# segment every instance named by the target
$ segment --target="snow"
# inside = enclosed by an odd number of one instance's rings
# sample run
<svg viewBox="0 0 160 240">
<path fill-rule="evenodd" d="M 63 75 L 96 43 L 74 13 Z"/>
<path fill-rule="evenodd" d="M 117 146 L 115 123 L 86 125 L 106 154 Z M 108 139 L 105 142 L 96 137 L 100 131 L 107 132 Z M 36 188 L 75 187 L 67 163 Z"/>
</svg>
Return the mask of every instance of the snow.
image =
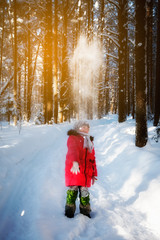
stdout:
<svg viewBox="0 0 160 240">
<path fill-rule="evenodd" d="M 90 121 L 91 129 L 91 133 L 95 138 L 94 142 L 96 154 L 98 173 L 98 180 L 90 189 L 92 213 L 92 218 L 90 219 L 80 214 L 78 209 L 79 201 L 77 198 L 77 207 L 74 219 L 69 219 L 64 216 L 64 210 L 67 187 L 66 189 L 64 182 L 64 169 L 65 157 L 67 149 L 66 145 L 67 137 L 66 132 L 72 127 L 72 123 L 65 123 L 51 126 L 45 125 L 38 126 L 33 124 L 24 124 L 20 127 L 16 127 L 3 123 L 0 130 L 0 239 L 5 240 L 65 240 L 80 240 L 84 239 L 107 240 L 135 240 L 139 239 L 144 240 L 156 240 L 160 239 L 160 163 L 160 142 L 156 143 L 152 138 L 155 133 L 155 129 L 149 121 L 148 126 L 149 141 L 144 148 L 139 148 L 135 147 L 135 121 L 130 118 L 124 123 L 118 124 L 116 115 L 109 115 L 100 120 L 94 120 Z"/>
</svg>

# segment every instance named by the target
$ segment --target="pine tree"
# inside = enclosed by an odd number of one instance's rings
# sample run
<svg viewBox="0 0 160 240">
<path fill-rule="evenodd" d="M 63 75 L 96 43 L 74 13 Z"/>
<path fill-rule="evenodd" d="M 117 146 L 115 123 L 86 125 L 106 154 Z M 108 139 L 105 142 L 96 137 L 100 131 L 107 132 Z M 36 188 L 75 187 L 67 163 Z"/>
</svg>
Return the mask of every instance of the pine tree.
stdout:
<svg viewBox="0 0 160 240">
<path fill-rule="evenodd" d="M 27 81 L 28 79 L 27 86 L 27 121 L 29 121 L 31 117 L 31 103 L 32 87 L 32 79 L 33 81 L 32 76 L 32 55 L 31 40 L 30 23 L 30 6 L 28 2 L 28 24 L 27 39 L 28 47 L 27 45 L 28 55 L 28 70 Z"/>
<path fill-rule="evenodd" d="M 136 0 L 136 47 L 135 51 L 136 57 L 136 141 L 135 143 L 137 147 L 143 147 L 146 145 L 148 137 L 147 128 L 146 106 L 146 91 L 145 93 L 146 88 L 145 69 L 145 36 L 146 34 L 145 29 L 146 17 L 145 19 L 146 14 L 145 3 L 146 5 L 146 0 Z"/>
<path fill-rule="evenodd" d="M 152 22 L 153 21 L 152 18 L 153 12 L 152 14 L 153 5 L 153 1 L 147 1 L 147 35 L 147 98 L 148 114 L 152 114 L 153 110 L 152 102 L 153 100 L 152 96 L 153 80 L 152 72 L 153 68 L 152 51 L 152 44 L 153 46 L 152 39 L 153 32 L 152 25 L 153 25 Z"/>
<path fill-rule="evenodd" d="M 61 112 L 60 122 L 66 121 L 68 117 L 69 120 L 69 111 L 70 101 L 69 90 L 70 86 L 69 81 L 68 57 L 68 34 L 68 10 L 69 4 L 68 0 L 67 0 L 63 2 L 63 24 L 62 43 L 62 69 L 60 92 L 60 114 Z"/>
<path fill-rule="evenodd" d="M 120 122 L 124 122 L 126 119 L 126 101 L 125 97 L 126 87 L 126 56 L 127 52 L 126 45 L 127 38 L 126 40 L 127 32 L 126 28 L 127 20 L 126 16 L 127 12 L 126 13 L 127 5 L 127 0 L 120 0 L 119 3 L 118 21 L 119 31 L 119 94 L 118 111 L 119 109 L 118 117 L 118 121 Z"/>
<path fill-rule="evenodd" d="M 99 84 L 98 95 L 98 118 L 101 118 L 103 114 L 104 106 L 104 90 L 103 73 L 102 68 L 101 68 L 99 76 L 99 82 L 98 86 Z M 101 0 L 100 3 L 100 34 L 101 48 L 103 45 L 103 40 L 104 36 L 103 38 L 104 26 L 104 0 Z"/>
<path fill-rule="evenodd" d="M 17 125 L 17 0 L 14 0 L 14 124 Z"/>
<path fill-rule="evenodd" d="M 58 13 L 57 15 L 58 7 L 58 0 L 55 0 L 54 3 L 54 16 L 55 14 L 54 19 L 54 123 L 58 123 Z"/>
<path fill-rule="evenodd" d="M 160 0 L 158 0 L 158 14 L 157 31 L 157 51 L 156 68 L 156 80 L 155 97 L 155 105 L 154 122 L 154 126 L 157 126 L 159 121 L 160 115 Z"/>
</svg>

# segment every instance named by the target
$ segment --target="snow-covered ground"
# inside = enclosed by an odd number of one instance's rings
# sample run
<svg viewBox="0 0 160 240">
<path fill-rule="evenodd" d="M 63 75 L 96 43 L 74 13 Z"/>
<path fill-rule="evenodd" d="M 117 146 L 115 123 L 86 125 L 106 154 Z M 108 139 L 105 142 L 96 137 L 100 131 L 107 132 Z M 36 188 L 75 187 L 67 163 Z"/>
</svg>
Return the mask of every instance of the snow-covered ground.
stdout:
<svg viewBox="0 0 160 240">
<path fill-rule="evenodd" d="M 134 143 L 135 121 L 129 118 L 125 123 L 118 124 L 116 115 L 110 115 L 100 120 L 94 120 L 90 121 L 91 129 L 91 133 L 95 138 L 94 142 L 96 153 L 98 172 L 98 181 L 90 189 L 92 213 L 92 218 L 90 219 L 80 214 L 78 207 L 79 203 L 77 199 L 77 209 L 74 219 L 69 219 L 64 216 L 64 209 L 66 194 L 66 188 L 64 184 L 64 169 L 65 157 L 67 149 L 66 144 L 67 138 L 66 131 L 72 127 L 72 123 L 68 123 L 49 126 L 39 126 L 31 124 L 23 124 L 19 132 L 19 127 L 9 126 L 3 123 L 0 130 L 0 240 L 78 240 L 82 239 L 107 240 L 160 240 L 160 142 L 156 143 L 152 138 L 155 133 L 152 123 L 148 123 L 149 142 L 144 148 L 137 148 Z"/>
</svg>

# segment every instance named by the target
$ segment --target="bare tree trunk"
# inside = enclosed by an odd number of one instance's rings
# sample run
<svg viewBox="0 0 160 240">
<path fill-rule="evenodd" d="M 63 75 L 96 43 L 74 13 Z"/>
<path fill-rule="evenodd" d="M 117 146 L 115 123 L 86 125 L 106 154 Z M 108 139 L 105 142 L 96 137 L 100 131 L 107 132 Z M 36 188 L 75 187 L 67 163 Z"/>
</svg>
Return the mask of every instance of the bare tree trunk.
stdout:
<svg viewBox="0 0 160 240">
<path fill-rule="evenodd" d="M 58 7 L 58 0 L 55 0 L 54 3 L 55 4 L 54 9 L 55 18 L 54 25 L 54 123 L 58 123 L 58 35 L 57 37 L 58 33 L 58 17 L 57 13 Z"/>
<path fill-rule="evenodd" d="M 47 0 L 46 3 L 46 35 L 45 39 L 46 43 L 46 50 L 45 48 L 46 54 L 46 66 L 45 64 L 46 70 L 46 74 L 47 92 L 47 100 L 46 104 L 47 104 L 46 108 L 47 112 L 46 114 L 47 116 L 47 120 L 46 118 L 47 123 L 50 123 L 52 119 L 53 115 L 53 91 L 52 66 L 52 28 L 52 0 Z"/>
<path fill-rule="evenodd" d="M 132 116 L 134 120 L 135 116 L 135 48 L 134 50 L 133 59 L 134 57 L 133 66 L 133 73 L 132 88 Z"/>
<path fill-rule="evenodd" d="M 1 52 L 0 67 L 0 83 L 4 82 L 3 81 L 2 66 L 3 68 L 3 49 L 4 35 L 4 13 L 5 9 L 3 6 L 3 10 L 2 25 L 2 32 L 1 47 Z"/>
<path fill-rule="evenodd" d="M 145 26 L 146 20 L 145 22 L 146 11 L 145 6 L 146 8 L 146 0 L 136 0 L 136 52 L 135 50 L 136 56 L 136 141 L 135 143 L 137 147 L 143 147 L 146 145 L 148 137 L 147 128 L 146 106 L 146 91 L 145 93 L 146 88 L 145 69 L 145 55 L 146 57 L 145 48 L 145 38 L 146 34 L 145 30 Z"/>
<path fill-rule="evenodd" d="M 21 103 L 22 105 L 21 94 L 21 68 L 18 68 L 18 83 L 17 94 L 18 92 L 17 97 L 17 101 L 18 99 L 17 104 L 17 108 L 19 122 L 22 118 L 22 108 Z"/>
<path fill-rule="evenodd" d="M 68 7 L 68 0 L 66 0 L 63 5 L 63 18 L 64 16 L 63 25 L 63 33 L 62 38 L 63 36 L 62 43 L 63 44 L 62 51 L 62 73 L 60 91 L 60 122 L 66 121 L 68 117 L 69 120 L 70 103 L 71 95 L 70 97 L 69 90 L 70 86 L 69 81 L 69 74 L 67 54 L 67 45 L 68 45 L 67 41 L 67 37 L 68 15 L 68 11 L 67 13 Z"/>
<path fill-rule="evenodd" d="M 43 48 L 44 52 L 43 61 L 43 104 L 44 120 L 45 125 L 47 122 L 47 79 L 46 75 L 47 77 L 46 71 L 46 67 L 47 63 L 46 58 L 46 46 L 47 42 L 45 41 L 44 40 Z M 46 36 L 46 33 L 45 34 Z"/>
<path fill-rule="evenodd" d="M 24 75 L 24 101 L 23 99 L 24 103 L 24 111 L 25 119 L 27 119 L 27 40 L 25 40 L 25 59 L 24 72 L 25 70 Z M 27 39 L 27 36 L 26 37 Z"/>
<path fill-rule="evenodd" d="M 160 115 L 160 0 L 158 0 L 158 16 L 157 20 L 158 18 L 157 29 L 157 51 L 156 68 L 156 84 L 155 101 L 155 105 L 154 122 L 154 126 L 157 126 L 159 121 Z"/>
<path fill-rule="evenodd" d="M 153 35 L 152 26 L 152 16 L 153 2 L 151 1 L 147 1 L 147 99 L 148 113 L 151 114 L 152 114 L 152 83 L 153 85 L 152 72 L 153 67 L 152 60 L 152 33 Z"/>
<path fill-rule="evenodd" d="M 104 110 L 104 95 L 103 74 L 102 68 L 101 68 L 99 76 L 99 81 L 98 98 L 98 118 L 101 118 L 102 114 L 103 116 Z M 101 48 L 103 45 L 103 40 L 104 24 L 104 0 L 101 0 L 100 2 L 101 6 L 100 15 L 100 32 Z"/>
<path fill-rule="evenodd" d="M 128 38 L 128 24 L 127 15 L 126 17 L 126 49 L 125 60 L 126 64 L 125 67 L 126 69 L 125 73 L 126 71 L 125 77 L 126 75 L 126 91 L 127 107 L 127 112 L 128 116 L 130 115 L 131 103 L 131 93 L 130 89 L 131 85 L 130 78 L 129 66 L 130 68 L 129 53 Z"/>
<path fill-rule="evenodd" d="M 31 36 L 30 29 L 30 12 L 28 12 L 28 78 L 27 93 L 27 121 L 29 121 L 31 117 L 31 96 L 32 88 L 31 89 L 32 82 L 31 84 L 32 80 L 32 64 L 31 49 L 31 39 L 30 34 Z"/>
<path fill-rule="evenodd" d="M 17 4 L 16 0 L 14 0 L 14 124 L 17 125 Z"/>
<path fill-rule="evenodd" d="M 127 25 L 126 19 L 127 15 L 126 17 L 127 0 L 120 0 L 119 5 L 118 21 L 120 22 L 118 23 L 119 29 L 119 95 L 118 110 L 119 108 L 118 121 L 120 122 L 124 122 L 126 119 L 126 101 L 125 97 L 126 87 L 126 47 L 126 34 L 127 36 L 126 29 L 126 23 Z"/>
<path fill-rule="evenodd" d="M 93 21 L 92 19 L 93 15 L 92 17 L 93 13 L 93 1 L 89 1 L 87 2 L 88 6 L 88 27 L 87 32 L 88 42 L 90 42 L 93 38 Z M 87 115 L 88 119 L 93 119 L 93 93 L 94 95 L 93 86 L 93 78 L 92 76 L 91 83 L 90 87 L 92 92 L 92 96 L 89 96 L 87 100 Z"/>
<path fill-rule="evenodd" d="M 109 58 L 107 54 L 106 61 L 106 65 L 105 80 L 105 114 L 108 114 L 109 112 L 110 107 L 109 94 L 109 73 L 108 69 L 109 65 Z M 108 45 L 107 43 L 106 49 L 108 49 Z"/>
</svg>

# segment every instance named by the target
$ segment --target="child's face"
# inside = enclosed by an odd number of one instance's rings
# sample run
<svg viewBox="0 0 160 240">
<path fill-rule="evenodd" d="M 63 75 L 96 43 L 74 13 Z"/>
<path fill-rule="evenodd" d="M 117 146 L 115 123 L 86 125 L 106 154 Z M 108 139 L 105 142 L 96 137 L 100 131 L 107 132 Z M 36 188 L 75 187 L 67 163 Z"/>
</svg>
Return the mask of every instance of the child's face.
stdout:
<svg viewBox="0 0 160 240">
<path fill-rule="evenodd" d="M 89 133 L 89 127 L 84 125 L 85 126 L 80 127 L 79 129 L 80 131 L 85 133 Z"/>
</svg>

